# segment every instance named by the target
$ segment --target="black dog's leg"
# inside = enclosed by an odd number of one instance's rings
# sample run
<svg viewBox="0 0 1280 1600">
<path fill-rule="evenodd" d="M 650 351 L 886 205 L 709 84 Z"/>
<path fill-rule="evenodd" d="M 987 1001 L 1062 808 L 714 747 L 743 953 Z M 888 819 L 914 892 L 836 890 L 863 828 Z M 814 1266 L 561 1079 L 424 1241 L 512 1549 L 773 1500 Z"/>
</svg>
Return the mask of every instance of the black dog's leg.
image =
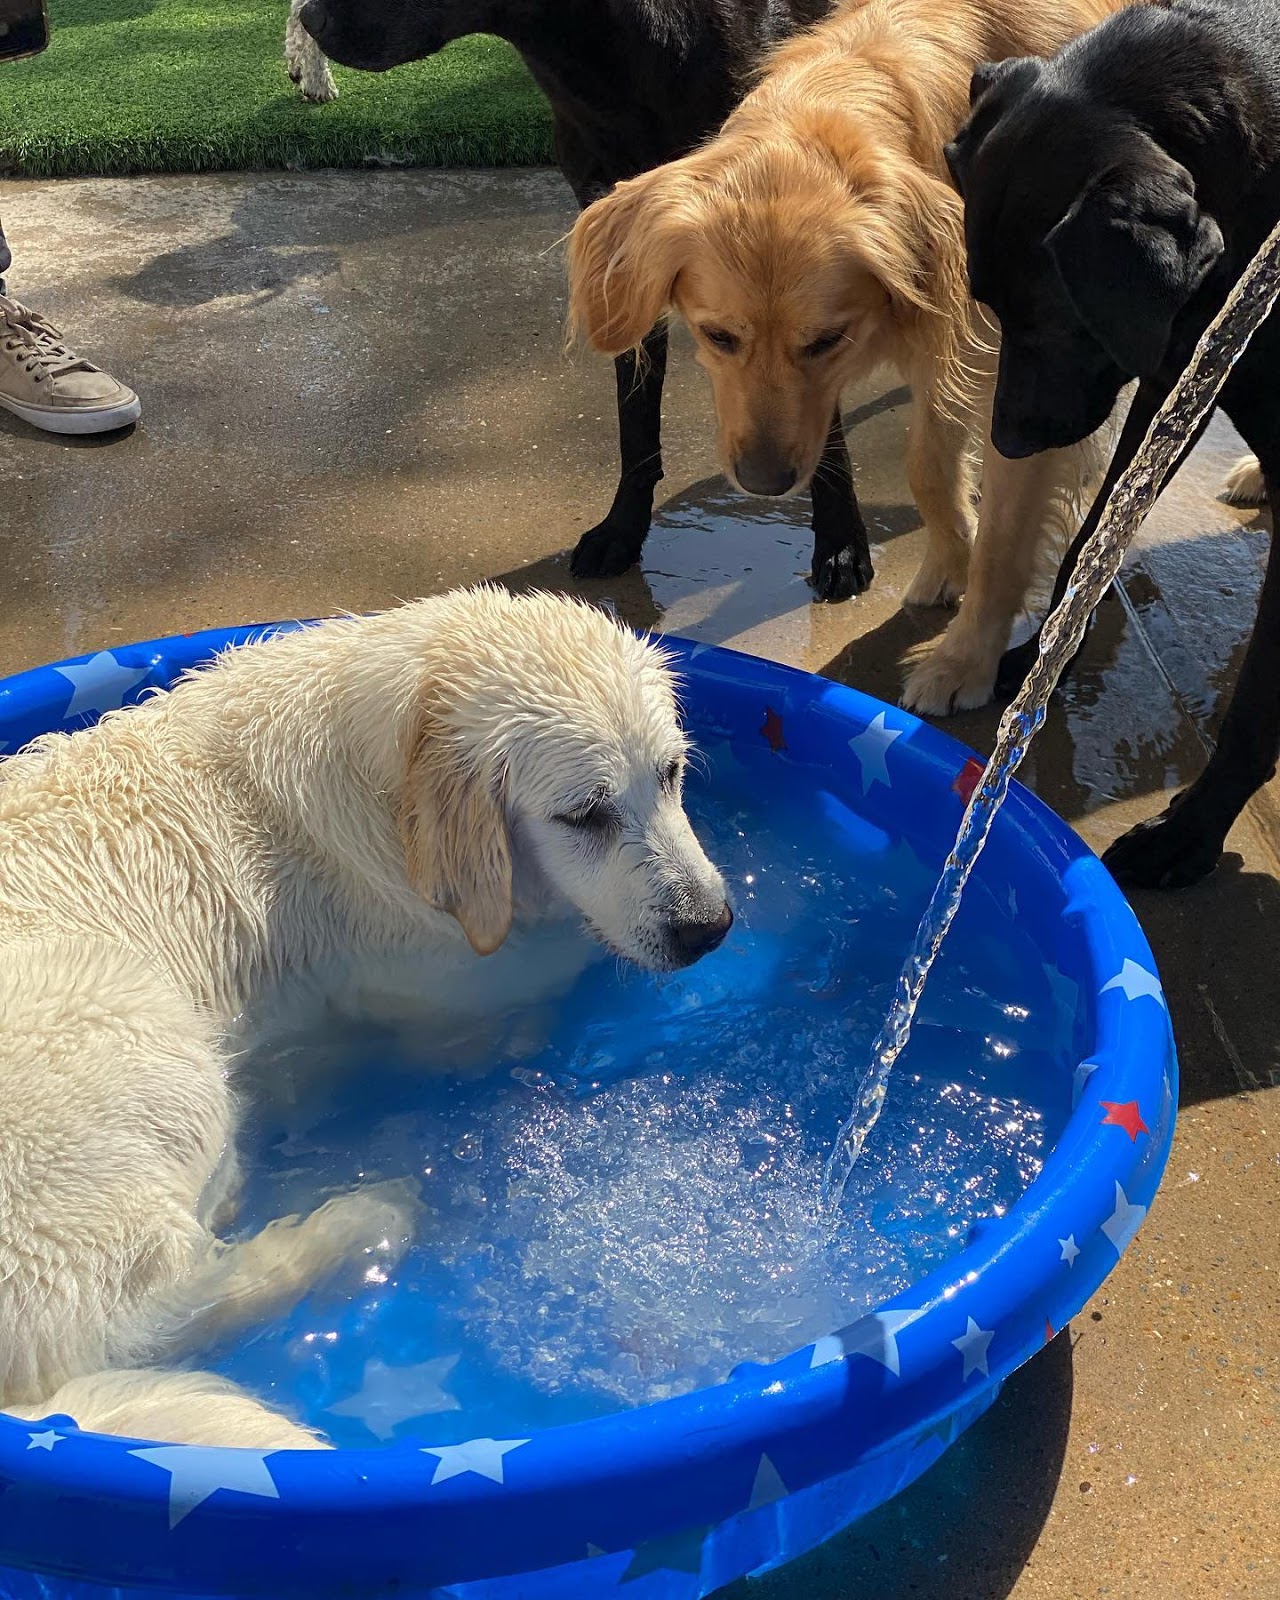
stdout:
<svg viewBox="0 0 1280 1600">
<path fill-rule="evenodd" d="M 1050 610 L 1055 609 L 1065 594 L 1084 544 L 1097 528 L 1113 488 L 1136 454 L 1156 413 L 1166 397 L 1167 389 L 1144 383 L 1135 395 L 1107 472 L 1087 515 L 1060 566 L 1053 589 Z M 1040 629 L 1029 640 L 1005 653 L 1001 660 L 997 678 L 997 689 L 1009 696 L 1016 694 L 1039 654 Z M 1176 473 L 1201 437 L 1209 422 L 1207 417 L 1199 428 L 1186 440 L 1160 486 L 1160 492 Z M 1064 681 L 1076 661 L 1074 655 L 1061 675 Z"/>
<path fill-rule="evenodd" d="M 603 521 L 580 538 L 571 558 L 570 569 L 576 577 L 595 578 L 617 576 L 638 562 L 651 522 L 654 489 L 663 476 L 661 453 L 661 401 L 667 360 L 668 338 L 665 324 L 658 324 L 644 339 L 640 355 L 630 351 L 616 358 L 615 369 L 621 464 L 621 475 L 611 509 Z"/>
<path fill-rule="evenodd" d="M 866 590 L 874 574 L 866 528 L 858 505 L 840 411 L 837 404 L 824 450 L 811 483 L 813 546 L 811 582 L 816 598 L 826 601 L 841 601 Z"/>
<path fill-rule="evenodd" d="M 1161 889 L 1189 886 L 1212 871 L 1221 854 L 1227 834 L 1249 799 L 1274 775 L 1280 750 L 1280 540 L 1274 531 L 1255 624 L 1232 699 L 1225 716 L 1216 748 L 1200 777 L 1174 801 L 1161 817 L 1140 825 L 1121 837 L 1102 858 L 1122 886 Z M 1268 474 L 1268 492 L 1274 529 L 1280 527 L 1280 495 L 1270 485 L 1276 480 Z"/>
</svg>

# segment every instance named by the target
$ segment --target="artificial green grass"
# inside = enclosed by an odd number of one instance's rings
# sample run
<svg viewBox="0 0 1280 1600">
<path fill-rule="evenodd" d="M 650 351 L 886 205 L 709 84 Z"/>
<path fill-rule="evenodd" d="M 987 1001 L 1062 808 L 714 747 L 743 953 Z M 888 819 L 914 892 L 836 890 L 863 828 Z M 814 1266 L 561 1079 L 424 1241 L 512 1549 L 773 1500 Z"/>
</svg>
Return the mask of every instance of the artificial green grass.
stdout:
<svg viewBox="0 0 1280 1600">
<path fill-rule="evenodd" d="M 51 45 L 40 57 L 0 64 L 0 172 L 36 177 L 274 167 L 357 166 L 371 162 L 437 165 L 519 165 L 546 161 L 551 155 L 550 110 L 514 52 L 499 40 L 475 36 L 458 41 L 435 57 L 378 75 L 333 68 L 341 97 L 331 105 L 308 105 L 289 81 L 282 59 L 288 0 L 50 0 Z"/>
</svg>

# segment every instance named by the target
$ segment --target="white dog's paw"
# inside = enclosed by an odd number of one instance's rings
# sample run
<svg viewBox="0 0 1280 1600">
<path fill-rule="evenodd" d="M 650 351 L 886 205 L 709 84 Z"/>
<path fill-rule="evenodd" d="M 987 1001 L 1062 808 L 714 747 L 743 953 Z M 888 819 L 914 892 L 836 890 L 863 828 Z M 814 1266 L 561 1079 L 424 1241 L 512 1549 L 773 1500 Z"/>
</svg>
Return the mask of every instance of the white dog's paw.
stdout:
<svg viewBox="0 0 1280 1600">
<path fill-rule="evenodd" d="M 920 567 L 903 597 L 903 605 L 918 607 L 950 606 L 956 604 L 966 588 L 968 575 L 968 550 L 958 544 L 941 553 L 933 548 L 927 550 Z"/>
<path fill-rule="evenodd" d="M 365 1251 L 376 1250 L 380 1260 L 394 1261 L 399 1259 L 416 1231 L 422 1207 L 417 1186 L 408 1178 L 370 1185 L 332 1198 L 307 1218 L 304 1226 L 315 1229 L 337 1259 L 350 1259 Z"/>
<path fill-rule="evenodd" d="M 329 63 L 319 46 L 303 27 L 295 6 L 290 15 L 285 34 L 284 58 L 289 77 L 307 100 L 318 103 L 328 103 L 338 99 L 338 90 L 333 78 Z"/>
<path fill-rule="evenodd" d="M 299 1285 L 311 1285 L 356 1262 L 367 1252 L 375 1252 L 380 1266 L 392 1266 L 400 1259 L 414 1234 L 422 1207 L 416 1185 L 410 1180 L 394 1180 L 337 1195 L 304 1217 L 291 1216 L 273 1220 L 251 1244 L 257 1257 L 277 1263 L 278 1270 Z"/>
<path fill-rule="evenodd" d="M 999 651 L 975 650 L 953 645 L 945 638 L 909 672 L 901 699 L 903 707 L 922 715 L 947 716 L 959 711 L 979 708 L 992 699 L 999 660 Z"/>
<path fill-rule="evenodd" d="M 312 103 L 331 103 L 338 98 L 339 92 L 327 62 L 322 57 L 318 64 L 310 63 L 303 65 L 297 81 L 303 97 Z"/>
<path fill-rule="evenodd" d="M 1246 455 L 1239 458 L 1227 473 L 1223 487 L 1223 497 L 1228 503 L 1243 506 L 1254 506 L 1266 504 L 1268 497 L 1266 485 L 1258 459 L 1252 455 Z"/>
</svg>

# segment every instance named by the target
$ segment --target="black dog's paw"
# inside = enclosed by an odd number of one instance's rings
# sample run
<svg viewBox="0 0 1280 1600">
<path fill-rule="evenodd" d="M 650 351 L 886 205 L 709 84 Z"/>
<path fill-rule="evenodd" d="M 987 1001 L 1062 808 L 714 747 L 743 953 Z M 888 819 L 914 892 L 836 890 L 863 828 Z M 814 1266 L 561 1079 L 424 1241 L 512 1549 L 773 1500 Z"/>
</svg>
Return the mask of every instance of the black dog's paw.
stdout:
<svg viewBox="0 0 1280 1600">
<path fill-rule="evenodd" d="M 997 671 L 996 688 L 1001 695 L 1013 698 L 1021 689 L 1039 654 L 1040 636 L 1038 632 L 1022 644 L 1006 651 L 1001 658 Z"/>
<path fill-rule="evenodd" d="M 1222 853 L 1221 840 L 1205 833 L 1190 816 L 1184 818 L 1175 806 L 1161 816 L 1140 824 L 1119 838 L 1103 855 L 1102 861 L 1122 888 L 1128 889 L 1169 890 L 1189 887 L 1207 877 L 1217 865 Z"/>
<path fill-rule="evenodd" d="M 875 574 L 868 549 L 847 545 L 831 553 L 820 556 L 815 553 L 811 570 L 810 580 L 816 599 L 826 602 L 839 602 L 864 592 L 869 586 Z"/>
<path fill-rule="evenodd" d="M 627 571 L 639 561 L 644 541 L 643 532 L 638 538 L 633 530 L 620 528 L 607 519 L 581 537 L 570 559 L 570 570 L 574 577 L 592 579 L 614 577 Z"/>
</svg>

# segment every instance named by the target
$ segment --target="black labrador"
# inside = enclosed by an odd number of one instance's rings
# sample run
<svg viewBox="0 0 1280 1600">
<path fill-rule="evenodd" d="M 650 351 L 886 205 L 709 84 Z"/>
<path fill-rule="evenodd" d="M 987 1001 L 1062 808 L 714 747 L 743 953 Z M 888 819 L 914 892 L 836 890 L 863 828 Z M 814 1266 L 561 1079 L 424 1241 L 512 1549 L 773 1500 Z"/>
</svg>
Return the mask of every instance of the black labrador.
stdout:
<svg viewBox="0 0 1280 1600">
<path fill-rule="evenodd" d="M 1108 494 L 1228 293 L 1280 216 L 1280 5 L 1273 0 L 1173 0 L 1117 13 L 1048 60 L 1018 59 L 981 67 L 972 80 L 970 117 L 945 154 L 965 204 L 971 290 L 1000 319 L 1002 339 L 991 437 L 1002 454 L 1017 458 L 1083 439 L 1105 420 L 1124 386 L 1136 377 L 1138 388 L 1102 489 L 1062 569 L 1055 599 L 1062 597 L 1078 549 L 1096 524 Z M 1280 542 L 1273 539 L 1255 627 L 1215 751 L 1201 776 L 1163 814 L 1117 840 L 1104 860 L 1127 885 L 1160 888 L 1190 885 L 1214 869 L 1230 828 L 1250 797 L 1273 775 L 1280 750 Z M 1260 328 L 1218 399 L 1261 463 L 1274 523 L 1280 498 L 1280 322 L 1274 315 Z M 1006 657 L 1006 684 L 1019 682 L 1035 655 L 1036 643 Z M 1198 440 L 1187 438 L 1175 470 Z"/>
<path fill-rule="evenodd" d="M 300 12 L 302 23 L 330 59 L 351 67 L 378 72 L 434 53 L 455 38 L 478 31 L 501 36 L 516 48 L 553 108 L 556 160 L 582 208 L 609 191 L 616 183 L 685 154 L 722 124 L 741 96 L 753 68 L 770 45 L 827 14 L 832 0 L 308 0 Z M 655 488 L 663 475 L 660 447 L 661 397 L 667 357 L 667 330 L 660 324 L 645 338 L 640 356 L 622 355 L 615 363 L 621 461 L 620 481 L 608 516 L 580 539 L 570 563 L 575 576 L 593 578 L 617 575 L 637 562 L 649 529 Z M 837 601 L 865 589 L 872 576 L 868 538 L 855 495 L 850 463 L 838 411 L 812 488 L 813 586 L 819 598 Z"/>
</svg>

